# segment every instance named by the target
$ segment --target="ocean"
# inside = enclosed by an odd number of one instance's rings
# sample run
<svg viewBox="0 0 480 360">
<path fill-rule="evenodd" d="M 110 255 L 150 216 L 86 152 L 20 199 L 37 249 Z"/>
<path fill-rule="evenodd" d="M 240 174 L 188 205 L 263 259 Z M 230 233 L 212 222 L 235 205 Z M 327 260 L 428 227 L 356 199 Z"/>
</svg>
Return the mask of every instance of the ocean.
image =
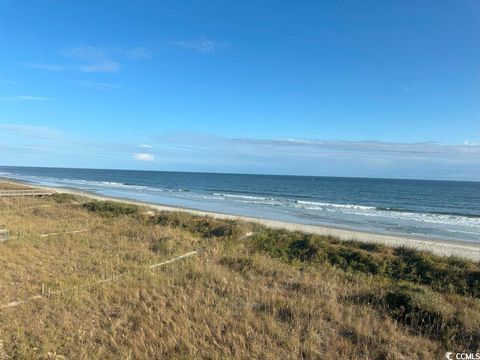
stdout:
<svg viewBox="0 0 480 360">
<path fill-rule="evenodd" d="M 480 243 L 480 182 L 413 180 L 302 176 L 261 175 L 113 170 L 20 167 L 0 167 L 0 177 L 17 179 L 40 185 L 73 188 L 98 194 L 180 207 L 313 225 L 322 225 L 380 233 Z"/>
</svg>

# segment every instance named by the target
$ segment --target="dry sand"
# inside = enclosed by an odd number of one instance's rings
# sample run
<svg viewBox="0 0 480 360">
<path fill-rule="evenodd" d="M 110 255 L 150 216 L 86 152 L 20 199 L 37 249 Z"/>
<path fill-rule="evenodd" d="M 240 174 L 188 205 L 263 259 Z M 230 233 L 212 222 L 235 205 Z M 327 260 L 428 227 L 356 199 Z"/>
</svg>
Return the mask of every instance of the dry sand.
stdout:
<svg viewBox="0 0 480 360">
<path fill-rule="evenodd" d="M 273 228 L 284 229 L 322 235 L 329 235 L 340 238 L 342 240 L 355 240 L 363 242 L 383 244 L 388 246 L 397 247 L 401 246 L 431 252 L 437 255 L 444 256 L 455 256 L 475 261 L 480 261 L 480 244 L 466 242 L 431 239 L 407 236 L 386 235 L 359 231 L 347 230 L 324 226 L 308 225 L 243 216 L 196 210 L 170 206 L 154 204 L 131 200 L 98 195 L 78 190 L 66 188 L 52 188 L 41 186 L 27 184 L 35 187 L 55 191 L 61 193 L 67 193 L 85 196 L 97 200 L 106 200 L 115 201 L 144 206 L 159 211 L 183 211 L 197 215 L 205 215 L 217 218 L 255 222 Z M 8 178 L 8 182 L 15 182 Z"/>
</svg>

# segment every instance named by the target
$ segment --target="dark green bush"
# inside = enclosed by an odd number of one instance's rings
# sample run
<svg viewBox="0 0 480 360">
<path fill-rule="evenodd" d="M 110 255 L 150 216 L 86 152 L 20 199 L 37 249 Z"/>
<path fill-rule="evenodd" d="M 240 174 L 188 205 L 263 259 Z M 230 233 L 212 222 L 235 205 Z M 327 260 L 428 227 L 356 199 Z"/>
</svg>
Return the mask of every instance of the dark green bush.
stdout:
<svg viewBox="0 0 480 360">
<path fill-rule="evenodd" d="M 289 232 L 285 230 L 277 230 L 269 228 L 265 228 L 253 235 L 249 240 L 253 246 L 254 249 L 264 252 L 274 257 L 284 258 L 287 260 L 293 260 L 293 253 L 289 254 L 288 248 L 292 242 L 300 241 L 306 237 L 305 234 L 298 232 Z"/>
<path fill-rule="evenodd" d="M 347 240 L 349 241 L 344 241 L 343 244 L 347 244 L 350 247 L 352 247 L 371 252 L 380 252 L 385 251 L 387 247 L 385 245 L 373 243 L 362 242 L 351 240 Z"/>
<path fill-rule="evenodd" d="M 348 296 L 343 299 L 359 304 L 368 305 L 383 311 L 390 317 L 413 330 L 440 341 L 447 347 L 460 344 L 467 350 L 474 352 L 480 348 L 480 302 L 474 298 L 447 298 L 427 287 L 406 282 L 401 282 L 380 286 L 374 286 L 369 289 L 358 294 Z"/>
<path fill-rule="evenodd" d="M 378 274 L 382 272 L 385 266 L 383 259 L 380 257 L 376 257 L 366 251 L 346 246 L 327 247 L 327 257 L 330 263 L 343 269 L 343 270 L 354 271 L 359 271 L 371 274 Z"/>
<path fill-rule="evenodd" d="M 204 218 L 195 218 L 188 224 L 187 228 L 194 233 L 198 233 L 203 237 L 227 237 L 241 234 L 235 221 L 217 219 L 206 217 Z"/>
<path fill-rule="evenodd" d="M 394 256 L 391 260 L 387 271 L 388 275 L 393 278 L 399 280 L 404 280 L 429 286 L 439 291 L 446 292 L 454 292 L 462 294 L 469 294 L 475 296 L 480 296 L 480 274 L 478 265 L 456 258 L 442 258 L 429 253 L 403 248 L 394 249 Z"/>
<path fill-rule="evenodd" d="M 207 238 L 212 237 L 231 237 L 241 235 L 240 227 L 236 221 L 221 219 L 217 219 L 210 217 L 201 217 L 179 212 L 163 212 L 148 219 L 149 223 L 158 225 L 184 229 L 196 235 Z"/>
<path fill-rule="evenodd" d="M 110 217 L 125 216 L 129 216 L 138 214 L 139 210 L 137 206 L 127 204 L 118 202 L 108 201 L 93 201 L 82 204 L 83 208 L 91 212 L 97 213 L 103 216 Z"/>
<path fill-rule="evenodd" d="M 186 215 L 181 213 L 175 212 L 168 212 L 164 211 L 154 216 L 148 218 L 148 222 L 151 224 L 159 225 L 163 226 L 167 226 L 175 228 L 182 227 L 180 226 L 188 220 L 185 219 Z"/>
<path fill-rule="evenodd" d="M 72 203 L 78 201 L 78 199 L 76 195 L 67 193 L 55 193 L 50 196 L 51 200 L 52 198 L 55 202 L 60 203 Z"/>
<path fill-rule="evenodd" d="M 306 239 L 295 240 L 290 243 L 287 250 L 288 254 L 290 260 L 311 261 L 317 253 L 317 248 L 313 246 L 309 239 L 305 238 Z"/>
<path fill-rule="evenodd" d="M 391 286 L 384 295 L 384 301 L 387 309 L 390 315 L 399 321 L 423 332 L 438 336 L 442 335 L 451 322 L 454 309 L 441 295 L 423 286 L 414 285 L 409 283 L 402 283 Z"/>
<path fill-rule="evenodd" d="M 248 240 L 253 251 L 260 251 L 277 258 L 281 258 L 288 262 L 297 261 L 314 264 L 328 263 L 349 272 L 359 272 L 381 276 L 398 281 L 406 281 L 427 286 L 437 291 L 480 297 L 480 268 L 479 264 L 456 258 L 444 258 L 425 252 L 403 248 L 391 249 L 382 245 L 368 244 L 352 241 L 342 241 L 329 237 L 264 228 L 256 233 Z"/>
</svg>

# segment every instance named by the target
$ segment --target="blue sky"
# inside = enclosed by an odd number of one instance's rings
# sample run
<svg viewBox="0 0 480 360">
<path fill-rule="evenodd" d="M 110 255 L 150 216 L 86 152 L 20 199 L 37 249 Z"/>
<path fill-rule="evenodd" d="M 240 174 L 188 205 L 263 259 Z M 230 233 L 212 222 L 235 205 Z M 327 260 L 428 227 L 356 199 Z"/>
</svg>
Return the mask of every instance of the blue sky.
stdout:
<svg viewBox="0 0 480 360">
<path fill-rule="evenodd" d="M 47 166 L 322 175 L 480 180 L 480 3 L 476 0 L 448 1 L 151 1 L 0 1 L 0 165 Z"/>
</svg>

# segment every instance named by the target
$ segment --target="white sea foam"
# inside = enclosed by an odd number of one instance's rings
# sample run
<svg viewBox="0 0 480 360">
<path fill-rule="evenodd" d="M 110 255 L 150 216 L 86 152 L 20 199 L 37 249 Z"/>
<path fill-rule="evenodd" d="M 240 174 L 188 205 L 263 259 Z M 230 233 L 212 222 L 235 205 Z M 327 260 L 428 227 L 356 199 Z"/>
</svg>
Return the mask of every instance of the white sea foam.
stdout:
<svg viewBox="0 0 480 360">
<path fill-rule="evenodd" d="M 213 193 L 213 195 L 220 196 L 227 198 L 238 199 L 242 199 L 261 200 L 266 200 L 269 198 L 264 197 L 260 197 L 248 195 L 237 195 L 231 194 L 217 193 Z"/>
<path fill-rule="evenodd" d="M 372 210 L 376 209 L 375 207 L 367 206 L 352 204 L 343 204 L 327 203 L 323 202 L 305 201 L 297 200 L 299 201 L 293 201 L 301 206 L 303 205 L 312 206 L 316 208 L 321 209 L 330 207 L 342 209 L 349 209 L 368 210 Z"/>
<path fill-rule="evenodd" d="M 393 209 L 379 209 L 375 207 L 355 204 L 343 204 L 279 198 L 261 197 L 249 195 L 228 194 L 222 193 L 214 193 L 215 200 L 227 200 L 239 203 L 246 203 L 270 206 L 282 206 L 286 208 L 293 208 L 319 214 L 322 213 L 338 213 L 339 216 L 344 215 L 354 216 L 360 218 L 375 218 L 389 220 L 389 221 L 402 220 L 413 224 L 417 223 L 434 224 L 457 227 L 464 227 L 480 229 L 480 218 L 474 218 L 466 216 L 402 211 L 398 211 Z M 467 234 L 480 234 L 480 231 L 456 230 L 452 232 L 461 232 Z"/>
</svg>

